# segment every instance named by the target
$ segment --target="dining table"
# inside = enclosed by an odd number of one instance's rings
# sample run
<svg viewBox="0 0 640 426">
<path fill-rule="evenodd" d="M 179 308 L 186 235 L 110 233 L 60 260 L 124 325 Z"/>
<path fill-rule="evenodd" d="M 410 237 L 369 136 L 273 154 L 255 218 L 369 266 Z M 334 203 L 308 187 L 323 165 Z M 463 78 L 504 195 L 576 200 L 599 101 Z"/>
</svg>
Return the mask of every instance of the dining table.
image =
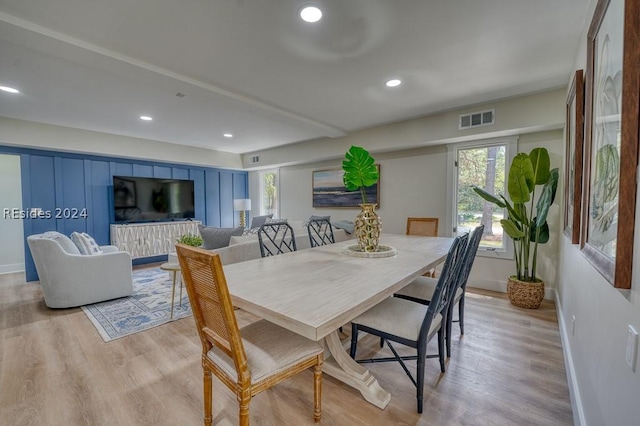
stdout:
<svg viewBox="0 0 640 426">
<path fill-rule="evenodd" d="M 256 259 L 223 266 L 227 284 L 235 306 L 312 340 L 324 342 L 325 354 L 323 372 L 359 390 L 367 401 L 384 410 L 391 398 L 390 393 L 382 388 L 374 376 L 365 368 L 350 357 L 340 340 L 339 329 L 364 312 L 392 295 L 415 279 L 443 262 L 454 238 L 381 234 L 380 245 L 388 248 L 393 255 L 385 257 L 370 257 L 354 250 L 355 239 L 274 256 Z"/>
</svg>

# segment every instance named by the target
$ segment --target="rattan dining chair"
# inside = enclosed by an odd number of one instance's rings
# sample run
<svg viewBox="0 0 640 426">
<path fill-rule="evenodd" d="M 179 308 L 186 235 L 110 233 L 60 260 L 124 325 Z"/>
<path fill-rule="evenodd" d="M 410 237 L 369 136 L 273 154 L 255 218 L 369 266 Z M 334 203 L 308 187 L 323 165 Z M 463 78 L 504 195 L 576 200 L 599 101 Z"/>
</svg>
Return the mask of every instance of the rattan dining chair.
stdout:
<svg viewBox="0 0 640 426">
<path fill-rule="evenodd" d="M 417 389 L 417 413 L 423 413 L 423 401 L 425 366 L 425 358 L 439 357 L 441 372 L 445 373 L 445 357 L 444 326 L 446 322 L 446 314 L 451 294 L 450 289 L 454 282 L 461 264 L 462 254 L 466 245 L 467 234 L 454 239 L 449 251 L 441 274 L 437 283 L 432 301 L 428 306 L 404 299 L 393 297 L 388 298 L 352 320 L 351 344 L 350 355 L 354 360 L 356 355 L 359 331 L 363 331 L 377 336 L 384 339 L 394 356 L 385 358 L 375 358 L 356 361 L 360 363 L 371 362 L 385 362 L 398 361 Z M 413 356 L 399 356 L 391 341 L 408 346 L 417 350 L 417 354 Z M 426 350 L 428 343 L 437 332 L 438 338 L 438 355 L 427 355 Z M 416 378 L 413 377 L 405 364 L 404 360 L 417 360 Z"/>
<path fill-rule="evenodd" d="M 314 247 L 319 246 L 336 243 L 335 242 L 332 225 L 329 220 L 325 218 L 319 218 L 317 219 L 310 219 L 307 227 L 309 238 L 310 243 L 310 247 Z"/>
<path fill-rule="evenodd" d="M 439 218 L 408 217 L 407 220 L 406 231 L 406 235 L 415 235 L 436 237 L 438 234 L 438 224 Z M 436 273 L 435 268 L 426 272 L 423 276 L 435 277 Z"/>
<path fill-rule="evenodd" d="M 452 322 L 459 322 L 460 334 L 464 335 L 464 313 L 465 295 L 468 278 L 473 265 L 484 230 L 484 226 L 482 225 L 475 228 L 471 234 L 464 255 L 463 263 L 453 288 L 452 287 L 453 296 L 448 311 L 446 329 L 446 341 L 447 357 L 451 357 L 452 326 Z M 396 293 L 395 296 L 401 298 L 424 304 L 429 304 L 437 284 L 437 280 L 433 278 L 423 277 L 419 277 Z M 453 321 L 453 310 L 456 304 L 458 304 L 458 321 Z"/>
<path fill-rule="evenodd" d="M 260 320 L 239 329 L 219 255 L 203 249 L 177 244 L 176 249 L 202 346 L 202 365 L 204 373 L 204 425 L 212 425 L 212 372 L 236 395 L 239 405 L 239 422 L 240 426 L 249 425 L 249 405 L 253 396 L 306 369 L 313 368 L 314 402 L 314 420 L 319 423 L 321 416 L 321 385 L 323 357 L 323 347 L 317 343 L 265 320 Z"/>
<path fill-rule="evenodd" d="M 258 231 L 258 236 L 261 254 L 262 257 L 272 256 L 289 252 L 293 252 L 297 250 L 295 236 L 292 227 L 288 224 L 286 220 L 279 220 L 277 221 L 273 221 L 263 224 Z"/>
</svg>

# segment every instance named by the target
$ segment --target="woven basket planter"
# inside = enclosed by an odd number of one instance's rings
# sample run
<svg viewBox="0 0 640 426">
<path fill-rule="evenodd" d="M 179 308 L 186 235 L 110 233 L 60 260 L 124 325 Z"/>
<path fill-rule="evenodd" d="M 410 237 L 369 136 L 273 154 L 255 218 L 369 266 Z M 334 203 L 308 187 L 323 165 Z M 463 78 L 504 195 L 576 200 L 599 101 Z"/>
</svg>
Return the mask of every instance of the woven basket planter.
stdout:
<svg viewBox="0 0 640 426">
<path fill-rule="evenodd" d="M 507 293 L 511 303 L 516 306 L 528 309 L 535 309 L 539 308 L 544 298 L 544 281 L 535 282 L 535 283 L 519 281 L 513 276 L 508 278 L 507 289 Z"/>
</svg>

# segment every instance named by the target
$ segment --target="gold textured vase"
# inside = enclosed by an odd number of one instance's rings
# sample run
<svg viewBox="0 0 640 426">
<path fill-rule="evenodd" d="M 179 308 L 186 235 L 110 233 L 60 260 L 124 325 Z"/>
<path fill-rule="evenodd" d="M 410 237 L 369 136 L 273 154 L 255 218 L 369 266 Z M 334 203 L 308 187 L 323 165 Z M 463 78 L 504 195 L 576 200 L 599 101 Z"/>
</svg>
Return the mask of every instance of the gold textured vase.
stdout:
<svg viewBox="0 0 640 426">
<path fill-rule="evenodd" d="M 360 204 L 362 210 L 357 216 L 355 222 L 355 232 L 360 250 L 366 252 L 373 252 L 377 251 L 381 231 L 382 221 L 374 210 L 377 204 L 373 203 L 367 203 L 365 204 Z"/>
</svg>

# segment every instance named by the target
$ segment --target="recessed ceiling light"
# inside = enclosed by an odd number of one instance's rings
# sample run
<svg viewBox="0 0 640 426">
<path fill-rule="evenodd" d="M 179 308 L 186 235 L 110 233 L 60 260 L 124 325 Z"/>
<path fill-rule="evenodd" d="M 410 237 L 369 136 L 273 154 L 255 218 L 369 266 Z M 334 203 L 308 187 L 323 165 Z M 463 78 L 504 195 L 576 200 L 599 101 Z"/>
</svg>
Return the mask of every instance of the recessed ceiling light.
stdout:
<svg viewBox="0 0 640 426">
<path fill-rule="evenodd" d="M 6 86 L 0 86 L 0 90 L 4 91 L 9 93 L 16 94 L 20 93 L 20 91 L 14 88 Z"/>
<path fill-rule="evenodd" d="M 150 116 L 147 116 L 143 115 L 139 117 L 142 120 L 147 121 L 151 121 L 154 119 Z"/>
<path fill-rule="evenodd" d="M 232 138 L 233 136 L 233 134 L 229 133 L 225 133 L 222 135 L 226 138 Z"/>
<path fill-rule="evenodd" d="M 318 7 L 312 6 L 306 6 L 300 10 L 299 14 L 302 20 L 309 23 L 314 23 L 319 21 L 322 17 L 322 11 Z"/>
<path fill-rule="evenodd" d="M 397 79 L 391 79 L 387 81 L 386 81 L 385 85 L 388 87 L 396 87 L 402 84 L 401 80 Z"/>
</svg>

